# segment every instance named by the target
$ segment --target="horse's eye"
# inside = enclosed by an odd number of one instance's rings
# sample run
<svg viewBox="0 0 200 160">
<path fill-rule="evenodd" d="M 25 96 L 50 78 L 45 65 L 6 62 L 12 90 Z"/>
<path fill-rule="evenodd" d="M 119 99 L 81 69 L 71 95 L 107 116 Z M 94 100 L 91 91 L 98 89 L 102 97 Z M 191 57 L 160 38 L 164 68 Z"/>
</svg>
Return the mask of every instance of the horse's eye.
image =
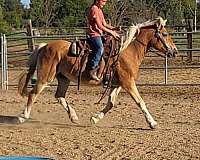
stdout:
<svg viewBox="0 0 200 160">
<path fill-rule="evenodd" d="M 168 36 L 168 33 L 167 32 L 163 32 L 162 34 L 164 37 Z"/>
</svg>

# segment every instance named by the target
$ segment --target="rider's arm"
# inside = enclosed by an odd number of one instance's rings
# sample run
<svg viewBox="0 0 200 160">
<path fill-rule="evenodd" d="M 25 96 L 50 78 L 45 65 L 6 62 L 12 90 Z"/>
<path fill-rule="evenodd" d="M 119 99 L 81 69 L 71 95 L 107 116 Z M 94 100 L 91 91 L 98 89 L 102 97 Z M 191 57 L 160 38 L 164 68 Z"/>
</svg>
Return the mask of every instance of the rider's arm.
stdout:
<svg viewBox="0 0 200 160">
<path fill-rule="evenodd" d="M 103 25 L 107 28 L 113 30 L 116 28 L 112 26 L 106 22 L 104 18 L 103 19 Z"/>
<path fill-rule="evenodd" d="M 106 23 L 104 19 L 103 22 L 103 24 L 98 16 L 97 18 L 96 16 L 95 20 L 98 27 L 102 30 L 111 34 L 115 37 L 115 32 L 111 29 L 113 28 L 115 28 L 111 26 Z"/>
</svg>

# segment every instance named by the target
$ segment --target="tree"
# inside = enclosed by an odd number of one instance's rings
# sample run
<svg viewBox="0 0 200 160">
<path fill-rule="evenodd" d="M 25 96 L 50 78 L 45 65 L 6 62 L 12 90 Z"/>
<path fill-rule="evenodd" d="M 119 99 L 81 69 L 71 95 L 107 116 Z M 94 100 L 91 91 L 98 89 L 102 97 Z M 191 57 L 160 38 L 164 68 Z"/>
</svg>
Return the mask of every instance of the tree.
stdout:
<svg viewBox="0 0 200 160">
<path fill-rule="evenodd" d="M 4 5 L 4 11 L 5 9 L 4 16 L 6 17 L 6 21 L 14 28 L 20 28 L 22 25 L 22 20 L 23 10 L 23 6 L 21 2 L 19 1 L 21 0 L 5 0 Z"/>
<path fill-rule="evenodd" d="M 107 5 L 105 10 L 108 17 L 112 22 L 112 24 L 117 26 L 122 25 L 130 25 L 134 23 L 139 23 L 155 17 L 158 15 L 154 7 L 154 2 L 142 0 L 110 0 L 109 2 L 108 0 L 108 5 Z"/>
<path fill-rule="evenodd" d="M 189 19 L 194 18 L 195 0 L 146 0 L 146 1 L 149 6 L 150 7 L 155 9 L 158 16 L 163 16 L 164 18 L 168 18 L 170 24 L 176 25 L 181 24 L 182 24 L 183 19 Z"/>
<path fill-rule="evenodd" d="M 129 12 L 130 7 L 128 6 L 130 6 L 130 2 L 127 0 L 120 1 L 116 0 L 110 0 L 108 4 L 109 5 L 105 7 L 105 12 L 107 16 L 107 17 L 110 21 L 113 26 L 117 26 L 122 25 L 122 21 L 125 20 L 125 21 L 129 19 L 130 19 Z"/>
<path fill-rule="evenodd" d="M 37 27 L 41 26 L 45 26 L 46 28 L 52 25 L 58 12 L 58 7 L 60 3 L 60 0 L 31 0 L 30 5 L 31 10 L 30 12 L 30 16 L 33 22 Z"/>
<path fill-rule="evenodd" d="M 44 0 L 31 0 L 30 8 L 23 8 L 22 12 L 20 9 L 21 5 L 19 0 L 0 0 L 0 4 L 3 4 L 2 10 L 7 22 L 14 27 L 20 26 L 21 20 L 23 18 L 31 18 L 32 20 L 33 26 L 40 27 L 60 26 L 61 27 L 73 26 L 80 27 L 85 26 L 85 17 L 87 13 L 87 10 L 93 2 L 93 0 Z M 168 24 L 173 25 L 183 25 L 183 19 L 194 18 L 195 0 L 109 0 L 103 10 L 105 14 L 106 20 L 111 22 L 111 24 L 115 26 L 124 25 L 130 25 L 133 23 L 138 23 L 143 22 L 149 19 L 152 19 L 158 16 L 161 16 L 168 19 Z M 17 9 L 17 3 L 19 7 Z M 198 15 L 197 18 L 198 21 Z"/>
<path fill-rule="evenodd" d="M 61 0 L 61 4 L 60 5 L 58 14 L 57 18 L 61 24 L 63 24 L 65 26 L 85 26 L 85 22 L 86 20 L 85 18 L 87 10 L 91 4 L 91 0 L 71 0 L 65 1 L 67 0 Z"/>
<path fill-rule="evenodd" d="M 0 5 L 0 33 L 7 33 L 10 29 L 10 27 L 6 21 L 7 20 L 4 20 L 3 12 L 2 5 Z"/>
</svg>

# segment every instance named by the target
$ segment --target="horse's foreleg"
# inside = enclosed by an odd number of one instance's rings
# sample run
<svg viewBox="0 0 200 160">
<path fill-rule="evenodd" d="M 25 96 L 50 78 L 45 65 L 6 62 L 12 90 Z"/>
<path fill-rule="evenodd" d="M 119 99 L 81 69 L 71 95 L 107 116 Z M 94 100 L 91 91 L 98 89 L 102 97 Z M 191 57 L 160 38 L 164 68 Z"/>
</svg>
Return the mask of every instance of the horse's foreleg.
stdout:
<svg viewBox="0 0 200 160">
<path fill-rule="evenodd" d="M 76 123 L 78 123 L 78 117 L 74 109 L 66 102 L 65 97 L 66 92 L 70 83 L 70 82 L 67 78 L 60 74 L 58 76 L 57 74 L 58 85 L 57 90 L 55 96 L 60 104 L 62 105 L 67 112 L 71 121 L 71 122 Z"/>
<path fill-rule="evenodd" d="M 112 89 L 109 96 L 108 101 L 106 105 L 103 109 L 103 110 L 98 113 L 97 113 L 93 116 L 91 118 L 91 122 L 95 124 L 101 119 L 102 119 L 107 112 L 114 106 L 115 102 L 116 99 L 121 89 L 121 87 L 116 88 Z"/>
<path fill-rule="evenodd" d="M 157 123 L 153 118 L 149 112 L 147 108 L 145 103 L 141 97 L 135 84 L 135 82 L 134 82 L 131 87 L 131 89 L 126 89 L 127 91 L 135 101 L 141 109 L 144 114 L 146 120 L 150 127 L 151 129 L 152 127 L 152 129 L 156 127 Z"/>
<path fill-rule="evenodd" d="M 66 98 L 60 97 L 56 99 L 58 100 L 58 102 L 62 105 L 67 112 L 72 123 L 74 123 L 78 124 L 79 122 L 78 121 L 78 117 L 74 109 L 69 105 L 67 103 L 65 99 Z"/>
<path fill-rule="evenodd" d="M 34 87 L 29 94 L 27 104 L 23 112 L 18 118 L 20 122 L 21 123 L 25 122 L 28 118 L 29 119 L 31 111 L 31 108 L 37 97 L 42 91 L 45 87 L 46 86 L 46 82 L 45 84 L 41 83 L 37 83 Z"/>
</svg>

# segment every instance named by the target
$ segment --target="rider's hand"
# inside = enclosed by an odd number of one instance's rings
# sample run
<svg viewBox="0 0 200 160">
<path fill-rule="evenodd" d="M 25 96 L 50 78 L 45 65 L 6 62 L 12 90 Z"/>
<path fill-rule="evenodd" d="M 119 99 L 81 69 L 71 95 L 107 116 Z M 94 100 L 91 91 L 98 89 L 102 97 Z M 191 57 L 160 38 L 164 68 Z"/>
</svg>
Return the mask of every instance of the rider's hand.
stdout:
<svg viewBox="0 0 200 160">
<path fill-rule="evenodd" d="M 115 31 L 113 31 L 112 34 L 113 35 L 115 39 L 120 39 L 120 38 L 119 34 Z"/>
<path fill-rule="evenodd" d="M 121 26 L 117 27 L 116 27 L 111 30 L 120 31 L 121 31 Z"/>
</svg>

